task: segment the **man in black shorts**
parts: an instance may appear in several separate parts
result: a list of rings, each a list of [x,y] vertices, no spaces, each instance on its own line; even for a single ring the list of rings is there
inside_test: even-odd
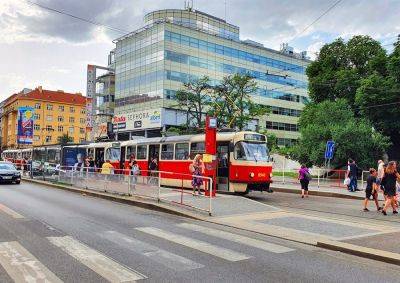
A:
[[[379,207],[378,198],[378,192],[377,175],[377,171],[373,168],[369,169],[370,174],[367,179],[367,184],[365,192],[366,192],[366,196],[364,202],[364,207],[363,211],[367,212],[369,211],[367,207],[368,202],[372,196],[374,201],[376,205],[377,211],[381,211],[383,207]]]

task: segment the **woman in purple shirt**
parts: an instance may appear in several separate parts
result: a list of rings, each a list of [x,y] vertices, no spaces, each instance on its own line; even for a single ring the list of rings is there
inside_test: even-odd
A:
[[[298,173],[299,173],[298,178],[300,182],[301,186],[301,197],[304,198],[304,196],[308,197],[308,192],[309,178],[308,176],[310,175],[309,170],[306,166],[306,165],[303,164],[299,170]]]

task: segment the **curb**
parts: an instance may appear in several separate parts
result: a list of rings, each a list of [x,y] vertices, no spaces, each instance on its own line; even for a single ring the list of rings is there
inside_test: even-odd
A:
[[[347,199],[363,200],[365,198],[360,196],[342,194],[333,192],[327,192],[321,191],[309,190],[309,195],[327,197],[331,197]],[[271,187],[272,190],[276,192],[289,193],[300,194],[301,192],[300,190],[296,189],[285,189],[278,187]]]
[[[349,254],[361,257],[398,265],[400,265],[400,254],[390,252],[371,248],[364,247],[347,243],[340,242],[331,240],[327,240],[325,241],[318,241],[316,246],[319,247],[331,250],[338,251]]]
[[[170,214],[197,220],[204,220],[204,218],[198,216],[192,213],[188,212],[183,212],[179,210],[170,207],[164,204],[158,203],[156,199],[155,203],[148,201],[154,199],[134,196],[135,199],[130,198],[123,196],[101,192],[92,191],[92,190],[79,189],[71,186],[59,184],[52,183],[45,181],[30,179],[23,178],[22,181],[43,185],[50,188],[73,192],[73,193],[82,194],[89,196],[95,197],[112,201],[125,204],[131,205],[147,209],[153,210]]]

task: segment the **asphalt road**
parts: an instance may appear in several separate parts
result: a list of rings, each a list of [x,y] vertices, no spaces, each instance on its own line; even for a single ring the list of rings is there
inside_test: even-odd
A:
[[[0,282],[27,281],[38,282],[32,279],[51,282],[126,282],[138,280],[153,282],[354,282],[399,282],[400,272],[397,266],[374,261],[251,233],[143,209],[23,182],[21,185],[0,185]]]

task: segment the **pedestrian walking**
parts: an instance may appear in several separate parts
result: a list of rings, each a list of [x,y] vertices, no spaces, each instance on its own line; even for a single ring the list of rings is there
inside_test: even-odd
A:
[[[301,198],[307,197],[309,196],[308,192],[309,188],[308,190],[309,183],[311,179],[311,175],[307,166],[303,164],[299,170],[298,173],[298,180],[300,181],[301,187]]]
[[[203,161],[202,160],[202,156],[201,154],[197,154],[194,159],[192,163],[191,165],[190,163],[189,169],[193,176],[192,181],[191,183],[193,188],[193,193],[191,194],[195,195],[196,191],[196,188],[198,191],[198,195],[201,195],[201,192],[200,187],[201,187],[203,183],[202,174],[204,174],[204,170],[205,170]]]
[[[132,175],[133,175],[132,169],[135,163],[136,164],[138,163],[136,162],[134,154],[131,154],[129,158],[128,167],[127,169],[129,169],[129,174]]]
[[[387,210],[389,206],[391,206],[393,211],[393,214],[398,214],[395,203],[396,187],[396,182],[400,180],[400,176],[396,169],[396,162],[392,161],[390,161],[387,166],[385,172],[385,174],[382,180],[382,185],[384,186],[386,198],[385,204],[382,213],[387,216]]]
[[[367,179],[367,185],[365,191],[366,195],[364,201],[364,207],[363,211],[368,213],[369,209],[367,207],[369,199],[372,197],[375,203],[377,210],[377,211],[381,211],[382,207],[379,206],[378,197],[378,187],[379,189],[378,180],[378,176],[377,178],[378,173],[374,168],[370,168],[369,171],[370,174]]]
[[[87,171],[91,173],[95,172],[95,161],[94,161],[92,156],[89,156],[86,160],[86,166],[88,170]]]
[[[349,191],[352,192],[358,191],[357,185],[358,167],[355,161],[351,159],[348,160],[348,165],[346,177],[350,179],[350,182],[348,188]]]
[[[158,162],[157,157],[152,157],[149,166],[149,174],[150,176],[148,184],[149,183],[154,185],[158,184]]]

